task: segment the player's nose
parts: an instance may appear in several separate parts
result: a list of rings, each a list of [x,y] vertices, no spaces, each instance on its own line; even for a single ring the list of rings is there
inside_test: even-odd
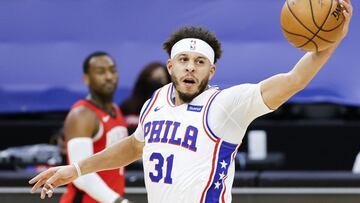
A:
[[[195,64],[194,63],[190,61],[191,62],[187,63],[186,67],[186,71],[193,72],[195,69]]]

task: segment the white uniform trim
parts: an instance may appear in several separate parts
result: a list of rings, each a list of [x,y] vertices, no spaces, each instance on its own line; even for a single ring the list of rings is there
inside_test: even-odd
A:
[[[120,195],[114,191],[108,186],[106,184],[96,173],[93,173],[82,176],[78,178],[73,182],[76,187],[84,191],[93,198],[98,201],[104,203],[113,203]],[[89,137],[77,137],[68,141],[67,146],[68,150],[68,154],[70,163],[74,163],[84,159],[93,155],[93,140]]]

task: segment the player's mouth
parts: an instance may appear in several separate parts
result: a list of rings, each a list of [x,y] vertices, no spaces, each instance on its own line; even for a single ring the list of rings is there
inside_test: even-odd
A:
[[[115,89],[116,85],[117,84],[111,83],[105,83],[103,86],[104,88],[108,90],[112,90]]]
[[[182,82],[184,83],[185,87],[191,87],[195,85],[196,83],[196,79],[195,79],[191,77],[187,77],[183,79]]]

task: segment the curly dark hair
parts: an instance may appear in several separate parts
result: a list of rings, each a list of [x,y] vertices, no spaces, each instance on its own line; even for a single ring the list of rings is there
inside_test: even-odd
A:
[[[171,53],[171,50],[174,44],[179,41],[186,38],[195,38],[200,39],[208,43],[213,49],[215,54],[215,58],[214,63],[216,63],[218,59],[220,59],[222,52],[221,44],[216,37],[215,34],[206,29],[202,27],[188,26],[184,27],[182,27],[175,32],[171,34],[169,38],[163,43],[163,49],[167,52],[170,57]]]

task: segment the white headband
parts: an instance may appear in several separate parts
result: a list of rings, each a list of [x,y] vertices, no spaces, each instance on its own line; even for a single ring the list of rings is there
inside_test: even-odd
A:
[[[214,62],[215,56],[214,51],[210,45],[204,41],[200,39],[192,38],[186,38],[184,39],[183,39],[174,44],[171,50],[171,58],[173,58],[178,54],[186,51],[199,53],[203,55],[209,59],[212,65]]]

